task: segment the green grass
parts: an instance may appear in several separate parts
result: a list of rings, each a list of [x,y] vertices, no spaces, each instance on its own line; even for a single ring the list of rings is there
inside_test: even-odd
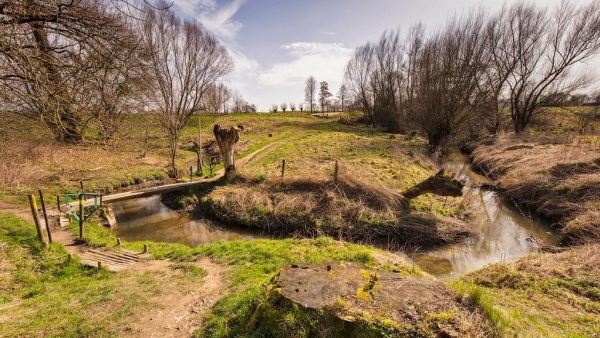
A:
[[[75,259],[69,260],[66,252],[63,247],[54,243],[45,251],[38,241],[34,226],[6,213],[0,213],[0,261],[11,266],[11,274],[0,284],[3,297],[0,307],[4,308],[0,326],[0,335],[23,336],[31,335],[56,336],[113,336],[117,332],[112,322],[122,320],[123,313],[147,305],[137,300],[134,294],[125,295],[118,291],[117,284],[118,280],[115,275],[105,270],[92,269],[82,265]],[[121,305],[119,311],[92,319],[95,311],[105,303],[118,298]]]
[[[132,329],[126,322],[143,311],[158,306],[151,299],[162,291],[158,277],[149,274],[113,273],[84,267],[75,260],[67,261],[64,249],[56,245],[45,251],[36,243],[34,227],[9,215],[0,214],[10,221],[2,223],[1,243],[9,243],[11,255],[5,260],[16,267],[6,287],[19,291],[15,295],[0,297],[0,307],[10,306],[10,320],[0,322],[0,335],[7,333],[42,335],[55,335],[63,331],[72,336],[96,335],[100,336],[125,335]],[[212,124],[219,123],[222,127],[243,124],[246,128],[238,147],[240,157],[272,143],[282,141],[248,165],[247,170],[262,181],[277,177],[279,170],[277,166],[283,157],[289,161],[287,174],[298,177],[329,176],[333,174],[333,160],[339,159],[347,172],[367,181],[388,186],[399,192],[435,172],[434,167],[421,153],[425,146],[424,140],[406,140],[400,136],[395,138],[363,126],[338,124],[334,119],[321,119],[301,114],[236,114],[224,116],[202,116],[202,133],[205,140],[212,139]],[[280,268],[289,263],[321,262],[339,260],[351,261],[375,266],[373,259],[374,248],[335,241],[322,236],[316,239],[263,240],[219,242],[191,248],[184,245],[143,241],[133,243],[123,242],[123,247],[139,251],[147,244],[153,257],[177,261],[169,268],[187,282],[201,279],[207,272],[190,263],[206,256],[226,267],[227,293],[204,319],[205,327],[197,333],[209,336],[233,336],[246,333],[258,305],[270,298],[269,284]],[[43,179],[5,190],[2,199],[14,201],[13,194],[32,190],[35,186],[45,189],[47,198],[58,192],[77,190],[77,183],[70,180],[84,177],[86,187],[108,191],[117,187],[139,182],[147,178],[164,178],[165,141],[157,127],[152,127],[148,155],[145,159],[138,158],[144,131],[131,128],[131,138],[123,141],[123,147],[103,148],[55,146],[54,150],[61,153],[53,158],[45,153],[38,156]],[[325,318],[325,323],[334,323],[320,312],[306,313],[292,307],[283,311],[290,331],[300,334],[315,321]],[[85,223],[85,240],[89,246],[116,249],[116,238],[93,220]],[[454,214],[454,204],[447,206],[445,200],[425,196],[422,202],[411,205],[414,210],[434,210],[441,214]],[[397,332],[389,322],[371,320],[352,332],[384,335],[385,331]],[[193,116],[181,140],[195,139],[197,120]],[[183,150],[177,160],[182,167],[195,159],[194,153]],[[382,267],[417,274],[411,267],[386,265]],[[56,319],[51,326],[42,326],[47,317]],[[174,202],[189,205],[189,195]],[[71,222],[71,229],[78,235],[77,222]],[[135,118],[127,122],[133,126],[142,122]],[[110,312],[97,314],[102,308],[111,308]],[[112,160],[99,162],[95,160],[98,156]],[[362,217],[366,223],[378,221]],[[20,228],[28,230],[19,236]],[[59,160],[69,158],[69,164]],[[65,175],[60,171],[65,165]]]
[[[34,226],[9,214],[1,213],[0,240],[1,263],[16,267],[0,285],[3,295],[0,299],[0,308],[6,308],[10,320],[2,321],[4,317],[0,317],[0,336],[10,332],[19,335],[29,334],[51,336],[65,334],[69,336],[120,336],[133,329],[128,323],[142,311],[156,308],[157,304],[152,301],[152,297],[160,293],[165,284],[150,274],[113,273],[81,265],[76,259],[68,260],[66,251],[60,245],[54,244],[48,249],[43,249],[37,240]],[[193,248],[178,244],[145,242],[123,243],[123,247],[141,251],[143,244],[149,244],[151,254],[156,258],[170,258],[179,262],[170,265],[171,270],[180,272],[179,280],[183,280],[201,287],[199,281],[208,274],[205,270],[190,263],[202,257],[209,257],[215,262],[227,267],[226,279],[229,286],[226,294],[206,317],[204,329],[196,333],[211,336],[231,336],[245,332],[252,319],[255,307],[264,298],[267,285],[284,265],[295,262],[353,261],[371,266],[377,266],[371,255],[379,249],[335,241],[329,238],[324,237],[311,240],[264,240],[217,242]],[[93,220],[85,223],[85,239],[88,245],[116,250],[116,239]],[[309,317],[292,325],[298,328],[307,324],[306,320],[333,320],[334,317],[315,312],[303,314]],[[409,265],[387,264],[381,267],[410,274],[415,271]],[[382,326],[375,321],[372,326],[365,326],[351,332],[377,332]],[[77,233],[78,227],[76,222],[72,222],[71,227]],[[100,308],[108,310],[97,314]]]
[[[195,276],[203,277],[206,272],[186,262],[194,261],[202,257],[209,257],[215,262],[227,267],[228,292],[205,318],[205,326],[195,334],[209,336],[234,336],[240,334],[248,334],[246,328],[251,324],[256,306],[264,300],[269,283],[283,266],[292,263],[314,263],[332,261],[352,261],[372,266],[376,265],[372,257],[372,253],[380,250],[370,247],[339,242],[327,237],[322,237],[312,240],[307,239],[263,240],[217,242],[193,248],[178,244],[146,242],[122,243],[123,247],[139,250],[147,243],[150,247],[150,251],[154,258],[170,258],[181,262],[170,265],[172,269],[184,271],[191,279]],[[287,316],[290,311],[304,318],[290,325],[299,330],[309,327],[306,321],[321,321],[321,324],[337,322],[333,316],[316,311],[304,312],[293,306],[281,311]],[[86,239],[90,245],[115,248],[115,238],[93,222],[86,224]],[[335,332],[351,333],[358,337],[378,332],[386,326],[375,320],[369,324],[354,327],[351,331],[345,330]],[[390,270],[402,271],[406,274],[421,274],[411,266],[388,263],[379,267]],[[260,330],[270,330],[267,326]]]
[[[312,240],[263,240],[223,242],[215,243],[201,247],[199,251],[220,263],[231,266],[229,275],[231,279],[230,289],[232,292],[217,303],[212,312],[205,317],[205,326],[196,335],[215,337],[247,336],[256,337],[275,332],[280,334],[304,332],[304,334],[294,334],[298,337],[305,337],[315,333],[316,323],[320,323],[319,328],[325,323],[340,323],[331,316],[321,311],[304,311],[293,305],[288,305],[282,309],[276,309],[272,305],[278,294],[270,283],[282,266],[291,263],[314,263],[332,261],[352,261],[372,266],[376,265],[370,255],[377,249],[346,243],[341,243],[325,237]],[[373,334],[380,331],[374,327],[368,329],[356,327],[355,330],[343,331],[358,336],[363,336],[367,332]],[[276,327],[268,327],[278,321],[274,318],[284,318],[288,316],[289,324]],[[396,266],[395,268],[408,272],[411,268],[407,266]],[[270,318],[269,325],[256,316]],[[257,331],[253,330],[255,326],[261,326]],[[300,317],[293,320],[289,316]],[[256,312],[257,307],[261,307],[260,311]],[[256,321],[261,321],[260,325]]]

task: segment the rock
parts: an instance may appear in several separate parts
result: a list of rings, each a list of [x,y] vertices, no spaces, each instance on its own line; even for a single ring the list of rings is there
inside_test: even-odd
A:
[[[331,307],[341,300],[346,304],[346,314],[340,314],[341,319],[347,318],[376,316],[385,318],[401,324],[407,322],[411,324],[422,323],[433,315],[443,313],[452,313],[456,311],[455,295],[450,289],[440,282],[435,280],[374,269],[359,264],[346,262],[332,262],[316,264],[293,264],[285,267],[281,270],[277,284],[283,297],[306,308],[313,309],[326,309]]]

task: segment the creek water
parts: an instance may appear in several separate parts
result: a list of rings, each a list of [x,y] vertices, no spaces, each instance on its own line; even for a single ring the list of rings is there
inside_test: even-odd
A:
[[[472,216],[469,222],[476,234],[457,243],[434,248],[420,248],[415,254],[404,253],[410,258],[423,270],[443,280],[453,280],[464,274],[489,264],[518,258],[536,250],[539,245],[557,245],[559,240],[557,233],[551,228],[548,221],[520,210],[511,202],[504,199],[495,192],[481,189],[477,186],[485,179],[470,170],[468,162],[462,156],[455,161],[445,163],[443,167],[447,170],[453,172],[467,184],[462,193],[469,203]],[[225,225],[206,219],[192,219],[166,207],[160,200],[160,195],[128,200],[110,204],[118,223],[113,231],[116,236],[128,241],[149,240],[159,242],[167,242],[182,243],[192,247],[220,240],[266,238],[257,231]]]
[[[549,221],[520,209],[511,202],[503,198],[493,191],[489,191],[478,188],[478,184],[482,182],[484,178],[471,171],[467,161],[458,161],[444,163],[443,168],[456,174],[458,178],[464,181],[466,185],[463,191],[464,198],[468,199],[472,212],[472,216],[468,222],[477,233],[455,244],[447,245],[431,249],[418,250],[412,257],[413,261],[423,270],[443,280],[453,280],[468,272],[481,268],[490,263],[495,263],[518,258],[535,251],[539,245],[558,245],[559,239],[556,231],[551,228]]]
[[[132,199],[109,204],[117,220],[117,224],[113,231],[116,237],[129,241],[149,240],[159,242],[182,243],[192,247],[221,240],[250,239],[263,238],[259,232],[237,227],[223,225],[210,219],[198,218],[192,219],[173,210],[161,203],[159,194],[149,197]]]

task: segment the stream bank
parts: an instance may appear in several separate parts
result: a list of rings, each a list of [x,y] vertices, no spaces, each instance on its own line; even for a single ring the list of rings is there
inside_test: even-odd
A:
[[[504,196],[513,200],[525,210],[530,209],[553,220],[551,225],[560,232],[560,245],[569,246],[600,242],[600,148],[598,144],[575,142],[567,144],[551,142],[552,140],[522,138],[504,135],[486,139],[468,144],[465,149],[469,154],[474,170],[493,180]]]

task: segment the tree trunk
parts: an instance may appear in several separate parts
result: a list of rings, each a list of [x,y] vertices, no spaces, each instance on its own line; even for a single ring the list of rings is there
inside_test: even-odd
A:
[[[441,169],[438,173],[430,177],[424,181],[405,191],[402,195],[408,200],[412,199],[427,193],[433,193],[442,196],[453,196],[455,197],[462,196],[462,189],[464,186],[463,182],[458,181],[452,173],[448,173]]]
[[[235,174],[236,170],[234,160],[234,148],[235,144],[239,141],[240,136],[244,129],[244,127],[239,124],[237,128],[232,126],[230,129],[222,129],[217,123],[213,129],[217,144],[219,148],[221,156],[223,160],[225,170],[225,174],[227,178],[232,178]]]

